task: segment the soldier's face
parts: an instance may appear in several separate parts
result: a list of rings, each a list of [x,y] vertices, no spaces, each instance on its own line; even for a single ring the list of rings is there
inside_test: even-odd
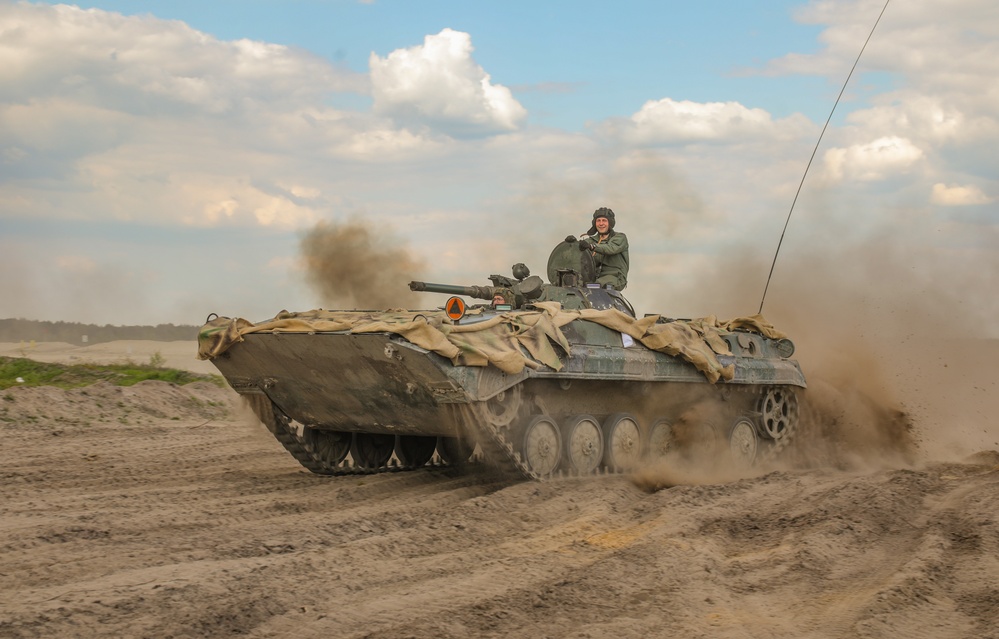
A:
[[[609,220],[604,217],[598,217],[595,221],[595,226],[599,234],[604,235],[608,233],[610,226]]]

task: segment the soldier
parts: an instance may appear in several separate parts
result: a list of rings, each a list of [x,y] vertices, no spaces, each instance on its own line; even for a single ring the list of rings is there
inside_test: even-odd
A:
[[[615,215],[611,208],[601,207],[594,212],[592,226],[585,236],[577,242],[580,251],[591,250],[597,270],[597,283],[610,286],[619,291],[626,287],[629,268],[628,240],[625,234],[614,231]],[[571,236],[566,238],[569,243],[576,240]]]
[[[512,308],[513,302],[515,298],[513,291],[507,288],[498,288],[494,290],[491,306],[492,309],[496,309],[499,307],[507,307]],[[502,309],[507,311],[507,308]]]

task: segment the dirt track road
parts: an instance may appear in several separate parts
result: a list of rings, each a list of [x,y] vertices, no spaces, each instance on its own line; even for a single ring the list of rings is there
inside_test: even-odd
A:
[[[972,462],[850,473],[828,470],[788,470],[716,485],[685,485],[647,494],[623,476],[558,481],[546,484],[510,482],[484,473],[438,469],[373,476],[328,478],[307,474],[238,405],[232,392],[201,384],[182,388],[151,381],[126,390],[103,385],[86,390],[14,389],[0,393],[0,637],[191,637],[240,635],[256,637],[765,637],[999,637],[999,454],[986,452]]]

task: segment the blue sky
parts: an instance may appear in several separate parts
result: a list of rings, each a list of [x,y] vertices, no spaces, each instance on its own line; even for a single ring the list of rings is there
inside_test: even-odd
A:
[[[798,110],[819,119],[829,110],[831,85],[823,88],[824,79],[749,75],[770,60],[790,51],[814,53],[819,27],[795,22],[792,15],[801,2],[735,2],[728,0],[697,2],[543,2],[381,1],[364,3],[353,0],[300,2],[217,1],[209,2],[164,1],[79,3],[80,7],[93,7],[134,15],[148,14],[181,21],[222,39],[246,38],[300,47],[359,73],[366,73],[371,51],[383,56],[400,47],[419,43],[424,36],[448,28],[474,34],[475,59],[501,84],[522,89],[522,101],[539,124],[579,129],[584,122],[618,115],[647,100],[669,95],[705,102],[731,99],[734,89],[743,101],[782,116]]]
[[[821,0],[790,2],[354,2],[319,2],[0,2],[0,269],[0,317],[124,324],[199,324],[209,312],[264,320],[282,309],[433,305],[437,300],[408,293],[409,278],[477,284],[521,261],[542,274],[553,241],[586,230],[593,209],[610,205],[630,239],[633,265],[627,294],[641,312],[732,317],[756,312],[787,210],[829,110],[883,4],[882,0]],[[955,308],[967,324],[999,337],[992,272],[999,272],[998,96],[994,79],[999,73],[999,9],[989,0],[891,3],[824,138],[786,237],[764,311],[777,325],[800,326],[818,315],[861,326],[899,315],[918,316],[925,326],[951,326]],[[327,258],[343,265],[338,285],[316,285],[299,243],[317,230],[332,237]],[[374,269],[383,283],[363,290],[353,285]]]

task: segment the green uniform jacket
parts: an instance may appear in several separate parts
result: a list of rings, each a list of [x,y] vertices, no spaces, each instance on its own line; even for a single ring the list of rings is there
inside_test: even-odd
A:
[[[622,233],[611,231],[608,237],[601,241],[598,234],[589,238],[593,248],[595,261],[597,268],[597,282],[601,284],[610,284],[617,290],[622,290],[626,287],[629,268],[629,262],[628,241],[626,235]]]

